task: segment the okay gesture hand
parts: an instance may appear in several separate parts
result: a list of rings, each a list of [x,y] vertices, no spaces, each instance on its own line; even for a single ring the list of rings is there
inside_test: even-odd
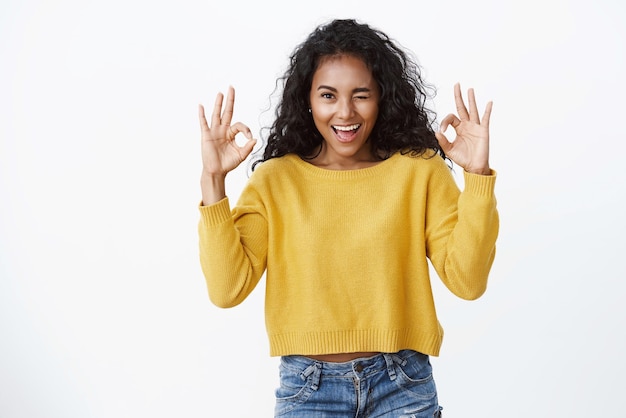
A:
[[[252,151],[256,141],[247,125],[239,122],[231,125],[234,107],[235,93],[233,88],[229,87],[226,104],[222,113],[223,97],[222,92],[217,95],[211,119],[211,127],[207,122],[203,106],[199,104],[199,117],[201,132],[201,138],[203,173],[209,176],[224,176],[244,161]],[[240,132],[248,139],[244,145],[240,146],[235,142],[235,138]]]
[[[466,171],[471,173],[487,175],[491,174],[489,163],[489,123],[492,107],[492,101],[487,103],[482,119],[479,118],[475,97],[473,88],[468,90],[468,96],[469,112],[466,107],[461,94],[460,86],[458,82],[454,87],[455,100],[458,116],[451,114],[447,115],[442,121],[440,131],[435,134],[442,149],[451,160]],[[451,143],[444,134],[450,124],[456,132],[456,139]]]

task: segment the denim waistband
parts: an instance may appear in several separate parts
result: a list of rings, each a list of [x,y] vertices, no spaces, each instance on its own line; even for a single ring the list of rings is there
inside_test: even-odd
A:
[[[412,350],[403,350],[396,353],[382,353],[371,357],[359,358],[346,362],[337,363],[320,361],[303,356],[295,355],[281,357],[281,366],[299,374],[304,381],[313,374],[313,388],[315,391],[321,377],[350,377],[365,378],[370,375],[386,369],[391,380],[395,380],[396,376],[395,364],[405,365],[409,357],[415,355],[427,356],[416,352]]]

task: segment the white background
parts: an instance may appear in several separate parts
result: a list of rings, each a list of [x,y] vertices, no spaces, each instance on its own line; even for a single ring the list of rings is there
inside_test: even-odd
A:
[[[381,29],[417,55],[428,81],[439,89],[434,105],[440,118],[454,110],[452,84],[476,88],[480,108],[493,99],[491,164],[498,172],[497,194],[501,216],[501,232],[488,292],[476,302],[458,301],[434,279],[439,315],[447,334],[440,357],[433,360],[442,405],[447,417],[620,417],[624,415],[625,329],[624,285],[625,177],[623,166],[625,77],[625,6],[619,1],[350,1],[231,1],[187,0],[168,2],[134,0],[4,0],[0,6],[0,416],[4,418],[75,417],[271,417],[278,360],[269,357],[263,319],[263,282],[241,306],[225,311],[210,305],[198,261],[197,238],[200,163],[197,103],[212,107],[215,95],[231,84],[237,88],[236,118],[257,132],[271,114],[266,111],[276,78],[286,68],[288,54],[316,25],[336,17],[354,17]],[[235,200],[247,176],[245,166],[228,178],[229,193]]]

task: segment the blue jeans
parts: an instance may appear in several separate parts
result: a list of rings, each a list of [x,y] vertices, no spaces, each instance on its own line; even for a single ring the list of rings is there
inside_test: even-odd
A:
[[[437,394],[431,366],[428,356],[411,350],[405,350],[392,354],[383,354],[342,363],[333,363],[317,361],[303,356],[282,356],[279,368],[280,374],[280,386],[276,391],[275,417],[288,418],[336,417],[347,418],[377,417],[414,418],[441,418],[441,408],[438,404]]]

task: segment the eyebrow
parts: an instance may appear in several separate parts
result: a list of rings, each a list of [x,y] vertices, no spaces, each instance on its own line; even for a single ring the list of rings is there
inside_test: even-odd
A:
[[[360,87],[353,89],[352,93],[367,92],[371,92],[371,89],[366,87]],[[318,92],[320,90],[326,89],[335,92],[337,92],[337,89],[333,87],[325,85],[321,85],[317,88]]]

